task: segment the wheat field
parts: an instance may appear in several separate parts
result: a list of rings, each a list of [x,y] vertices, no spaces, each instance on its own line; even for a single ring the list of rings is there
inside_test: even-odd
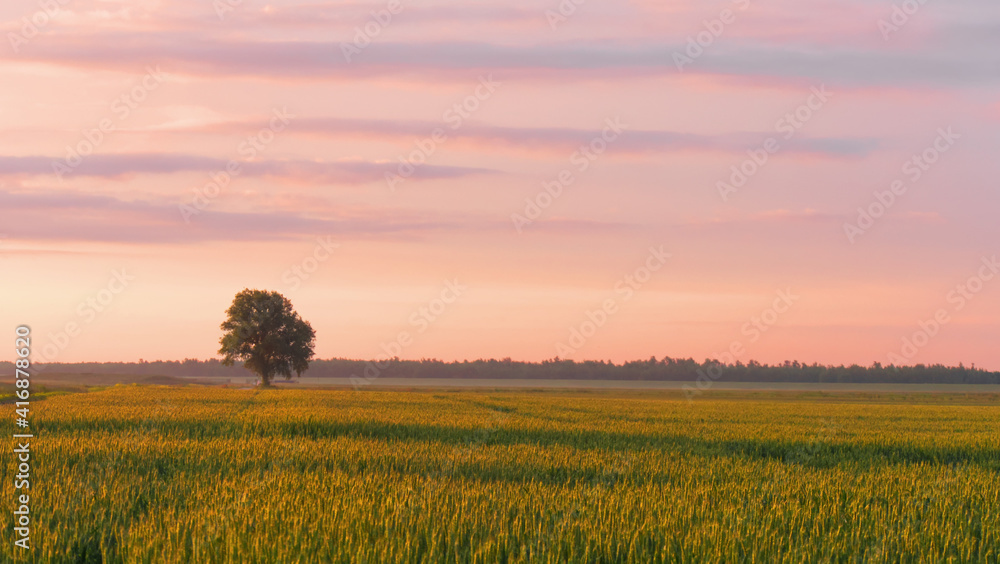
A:
[[[5,562],[344,562],[969,562],[996,563],[1000,556],[1000,406],[880,401],[741,399],[707,396],[691,403],[678,397],[527,392],[431,392],[327,390],[239,390],[222,388],[121,386],[96,391],[52,396],[34,404],[33,548],[27,552],[7,543],[0,552]],[[4,483],[14,480],[10,461],[2,467]],[[12,488],[4,488],[4,506],[14,506]]]

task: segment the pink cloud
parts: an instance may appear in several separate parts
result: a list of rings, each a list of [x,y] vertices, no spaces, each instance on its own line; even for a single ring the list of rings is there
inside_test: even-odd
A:
[[[86,176],[109,178],[121,178],[144,174],[167,174],[185,172],[217,173],[227,170],[231,162],[240,168],[240,176],[275,178],[299,182],[348,185],[375,182],[385,182],[386,173],[398,173],[399,162],[342,161],[332,162],[301,160],[229,160],[197,155],[154,153],[135,154],[101,154],[84,157],[76,167],[70,167],[65,159],[38,156],[0,157],[0,175],[23,176],[53,175],[55,163],[62,166],[62,177]],[[486,169],[469,167],[425,164],[414,168],[409,178],[416,180],[457,178],[497,172]]]
[[[677,131],[639,129],[615,119],[608,120],[605,129],[539,128],[504,127],[484,124],[466,123],[455,130],[440,122],[392,120],[368,120],[344,118],[304,118],[297,119],[289,134],[301,133],[350,138],[393,139],[404,139],[408,141],[416,137],[427,137],[433,130],[439,130],[449,138],[459,139],[468,144],[486,147],[500,147],[521,152],[545,151],[563,153],[574,151],[605,135],[614,136],[614,141],[607,143],[611,153],[642,154],[676,151],[707,151],[743,154],[750,147],[758,146],[774,132],[751,132],[709,135]],[[871,138],[815,138],[799,137],[782,143],[784,152],[843,157],[865,157],[878,147],[878,141]],[[212,125],[194,129],[218,132],[233,132],[244,131],[253,124],[239,122]]]

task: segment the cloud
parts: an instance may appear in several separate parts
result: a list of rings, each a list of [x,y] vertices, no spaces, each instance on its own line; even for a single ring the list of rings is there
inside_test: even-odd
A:
[[[933,87],[978,86],[996,84],[1000,78],[996,71],[1000,56],[995,50],[991,51],[981,41],[955,42],[950,39],[943,45],[928,45],[920,50],[901,50],[841,48],[817,48],[806,45],[771,45],[755,42],[743,42],[719,46],[709,50],[689,67],[696,72],[733,76],[764,77],[776,79],[824,81],[852,87],[883,86]]]
[[[768,224],[772,225],[794,223],[800,224],[815,223],[835,223],[843,221],[848,216],[827,213],[812,209],[796,210],[778,209],[750,213],[742,212],[729,213],[728,215],[702,218],[685,222],[683,226],[695,227],[710,226],[725,226],[729,225],[746,226],[756,224]]]
[[[398,163],[392,162],[344,161],[330,162],[303,160],[261,160],[257,161],[236,161],[241,168],[241,176],[270,177],[314,183],[343,184],[351,185],[372,182],[384,182],[386,172],[397,173]],[[67,177],[75,175],[111,178],[117,178],[138,174],[166,174],[186,172],[198,172],[211,173],[225,170],[231,161],[217,158],[182,154],[138,153],[134,154],[104,154],[85,157],[82,161]],[[62,159],[40,156],[0,156],[0,175],[48,175],[54,173],[53,163],[64,163]],[[460,178],[473,175],[497,172],[489,169],[454,166],[426,164],[415,168],[411,178],[417,180]]]
[[[204,210],[186,223],[177,204],[148,201],[128,201],[109,196],[85,194],[70,191],[24,192],[0,190],[0,224],[4,225],[7,241],[53,241],[166,244],[180,244],[213,241],[257,241],[286,240],[313,237],[318,234],[337,236],[344,239],[399,238],[408,240],[434,234],[463,237],[473,233],[513,233],[509,219],[428,213],[380,209],[356,209],[336,215],[317,216],[289,211],[243,212]],[[541,231],[572,233],[626,229],[624,224],[579,220],[555,220],[538,223]]]
[[[317,218],[291,212],[247,213],[204,210],[189,223],[185,222],[177,205],[139,201],[127,201],[107,196],[84,195],[71,192],[53,192],[40,194],[0,192],[0,209],[10,239],[114,242],[121,243],[191,243],[205,241],[244,241],[289,239],[314,235],[318,233],[354,237],[414,234],[449,227],[446,223],[410,217],[395,217],[387,213],[369,217]]]
[[[132,70],[159,63],[166,72],[210,76],[245,76],[294,77],[304,79],[349,78],[409,75],[425,81],[429,76],[466,79],[474,72],[496,72],[498,80],[521,77],[554,80],[679,74],[672,55],[685,51],[686,42],[587,40],[526,45],[473,42],[372,42],[352,63],[345,60],[339,41],[259,41],[210,39],[192,33],[100,34],[53,34],[23,50],[15,59],[77,66]],[[947,86],[995,84],[1000,78],[996,71],[1000,53],[982,33],[963,36],[952,34],[929,40],[918,49],[815,47],[802,43],[768,43],[763,41],[737,38],[714,45],[685,69],[685,73],[722,75],[758,79],[824,81],[846,86]]]
[[[336,3],[315,3],[304,5],[269,5],[265,10],[235,10],[225,19],[234,24],[267,26],[270,30],[277,26],[296,29],[320,27],[326,29],[364,24],[373,19],[372,12],[385,10],[385,3],[359,2],[340,2]],[[478,4],[470,5],[403,5],[401,10],[391,18],[405,20],[407,25],[411,26],[426,23],[451,23],[488,22],[492,24],[531,22],[545,23],[542,11],[510,6]]]
[[[548,128],[518,128],[468,123],[453,131],[436,122],[397,120],[393,121],[333,118],[297,118],[294,132],[336,136],[362,136],[380,138],[409,138],[429,135],[434,129],[442,129],[448,137],[493,146],[502,146],[528,150],[574,151],[601,135],[602,129]],[[745,132],[720,135],[706,135],[675,131],[634,129],[625,123],[624,133],[612,144],[612,152],[630,154],[657,153],[676,151],[718,151],[743,153],[750,147],[759,146],[768,136],[774,136],[773,132]],[[834,156],[866,156],[879,147],[879,141],[872,138],[842,137],[838,138],[797,138],[781,142],[782,150],[794,153],[819,154]],[[243,131],[254,124],[234,122],[207,126],[208,131]]]

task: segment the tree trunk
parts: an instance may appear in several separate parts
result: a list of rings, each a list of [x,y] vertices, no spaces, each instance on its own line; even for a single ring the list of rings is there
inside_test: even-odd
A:
[[[261,376],[261,387],[268,387],[271,385],[271,381],[273,377],[273,374],[267,373],[263,373],[259,376]]]

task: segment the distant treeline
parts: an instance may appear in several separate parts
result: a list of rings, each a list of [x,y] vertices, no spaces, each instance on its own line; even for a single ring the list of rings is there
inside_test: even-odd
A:
[[[667,357],[618,364],[601,361],[548,360],[536,363],[513,361],[509,359],[444,362],[439,360],[405,360],[393,359],[381,362],[343,359],[314,360],[303,377],[342,378],[369,378],[536,379],[682,381],[694,381],[702,374],[714,380],[737,382],[895,383],[986,384],[1000,384],[1000,373],[962,366],[952,367],[940,365],[886,366],[876,363],[870,366],[828,366],[787,361],[781,364],[769,365],[753,361],[726,365],[713,360],[675,359]],[[148,375],[184,377],[212,377],[238,379],[253,378],[252,374],[240,366],[224,367],[218,359],[206,360],[187,359],[182,361],[142,361],[135,363],[59,363],[35,365],[40,372]],[[0,367],[5,375],[14,372],[11,362],[1,362]]]

